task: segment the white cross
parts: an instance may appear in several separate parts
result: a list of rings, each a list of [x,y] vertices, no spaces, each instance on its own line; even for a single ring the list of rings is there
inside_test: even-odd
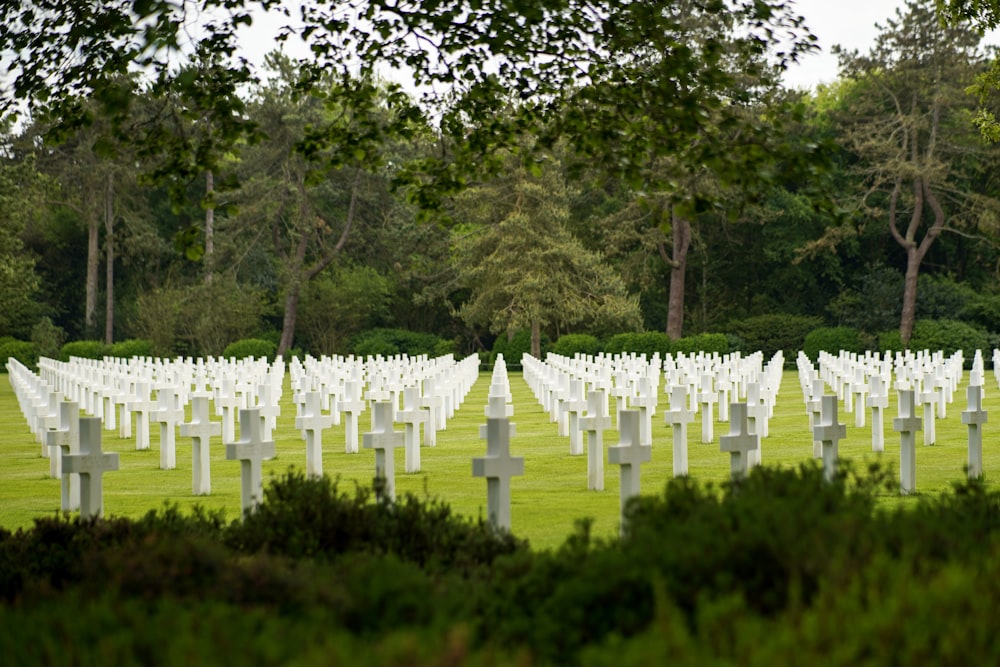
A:
[[[730,403],[730,429],[728,434],[720,437],[720,451],[731,453],[731,475],[734,480],[739,480],[746,476],[748,468],[748,453],[758,448],[759,444],[759,436],[749,432],[746,403]]]
[[[830,394],[821,396],[821,407],[820,422],[813,427],[813,439],[822,443],[824,477],[825,481],[832,482],[836,474],[839,441],[846,438],[846,425],[837,422],[838,396]]]
[[[61,509],[67,511],[79,509],[80,505],[80,479],[78,475],[67,473],[60,464],[64,455],[76,455],[80,452],[79,411],[79,404],[72,401],[62,401],[59,406],[60,428],[46,431],[45,442],[49,449],[51,476],[61,479]]]
[[[332,427],[333,417],[322,413],[322,396],[320,392],[310,391],[305,394],[305,401],[302,414],[295,419],[295,427],[304,434],[306,442],[306,476],[318,478],[323,476],[322,445],[322,430]]]
[[[588,490],[604,490],[604,460],[603,431],[612,429],[612,421],[608,411],[607,393],[602,389],[592,389],[588,394],[587,399],[588,411],[580,420],[580,428],[587,433],[588,477]]]
[[[982,477],[982,425],[987,422],[988,414],[982,407],[983,387],[979,384],[973,384],[971,380],[967,390],[967,399],[968,409],[962,412],[962,422],[968,426],[968,465],[967,474],[970,479]]]
[[[80,510],[82,518],[94,518],[103,516],[103,472],[119,470],[119,456],[117,452],[103,453],[101,444],[102,423],[100,418],[88,418],[79,419],[80,439],[80,453],[64,455],[62,459],[63,472],[71,474],[75,473],[80,476]]]
[[[933,385],[933,378],[927,378],[928,385],[925,391],[921,392],[919,397],[924,409],[923,432],[923,442],[925,446],[935,445],[936,441],[936,417],[935,415],[939,397],[940,388]]]
[[[272,436],[272,431],[275,427],[277,418],[280,414],[280,406],[279,401],[280,397],[273,396],[272,386],[267,383],[258,385],[257,396],[257,405],[262,421],[262,435],[264,439],[270,440]]]
[[[641,493],[641,464],[651,461],[651,447],[641,445],[640,426],[640,416],[637,410],[626,409],[619,412],[619,443],[608,448],[608,463],[619,465],[621,478],[620,485],[620,505],[622,530],[625,531],[626,521],[625,511],[629,499]]]
[[[259,411],[255,408],[240,409],[240,440],[226,444],[226,460],[239,460],[241,464],[241,505],[244,516],[250,513],[263,499],[262,462],[275,456],[275,443],[271,440],[263,440],[261,431],[262,424]]]
[[[216,392],[214,400],[216,415],[222,417],[222,441],[227,443],[235,440],[235,419],[242,399],[236,394],[233,381],[229,377],[222,380],[221,387]]]
[[[582,431],[580,425],[580,420],[588,406],[585,396],[586,391],[584,381],[580,379],[571,379],[569,386],[569,396],[564,406],[567,420],[567,425],[570,442],[570,455],[583,455]]]
[[[488,418],[485,426],[481,430],[481,435],[485,429],[485,438],[487,442],[487,456],[472,458],[472,476],[477,477],[485,477],[487,481],[487,509],[488,519],[495,527],[509,531],[511,526],[510,504],[511,506],[510,480],[511,476],[520,476],[524,474],[524,457],[511,457],[509,449],[511,436],[515,430],[508,418]]]
[[[698,394],[698,400],[701,407],[702,417],[702,443],[710,443],[714,441],[714,429],[713,425],[714,419],[714,403],[718,402],[718,395],[713,389],[713,376],[709,374],[703,374],[701,377],[701,390]]]
[[[222,436],[222,423],[210,421],[209,410],[209,398],[208,394],[194,393],[191,397],[191,421],[180,425],[180,436],[192,438],[192,486],[194,495],[207,495],[211,493],[210,458],[209,444],[212,436]]]
[[[160,468],[165,470],[176,469],[176,425],[184,420],[184,410],[178,404],[179,399],[178,392],[173,387],[161,387],[157,392],[157,409],[151,413],[151,420],[160,424]]]
[[[359,415],[365,410],[366,402],[361,399],[361,387],[359,382],[355,380],[347,380],[344,385],[344,399],[338,403],[338,411],[347,415],[344,422],[345,430],[345,453],[358,453],[358,427]]]
[[[403,432],[392,431],[392,404],[386,401],[376,401],[372,403],[373,419],[373,431],[363,434],[363,448],[375,450],[376,464],[376,478],[381,478],[384,482],[386,495],[390,500],[395,501],[395,481],[394,452],[397,447],[405,447],[405,438]]]
[[[915,401],[914,390],[899,390],[898,417],[893,422],[893,429],[901,434],[900,465],[900,479],[901,493],[905,495],[915,491],[915,446],[916,438],[915,433],[921,429],[921,418],[915,415]]]
[[[872,452],[884,452],[884,419],[883,412],[888,406],[888,396],[882,376],[873,373],[869,381],[870,386],[869,395],[866,401],[871,410],[872,422]]]
[[[128,410],[136,415],[136,451],[150,449],[149,434],[149,427],[150,413],[156,409],[156,404],[150,398],[149,384],[140,381],[136,386],[136,394],[133,401],[127,404]]]
[[[436,381],[432,378],[427,378],[423,380],[421,407],[428,412],[425,429],[425,442],[427,447],[436,447],[436,433],[438,429],[438,424],[443,418],[442,412],[444,403],[442,397],[436,394]]]
[[[427,421],[429,415],[420,406],[420,389],[416,386],[408,386],[403,389],[403,398],[404,408],[397,413],[397,420],[404,424],[405,458],[405,472],[410,473],[420,472],[421,467],[421,459],[420,455],[421,437],[420,424]]]
[[[670,409],[665,412],[665,423],[672,427],[673,441],[673,470],[674,476],[688,475],[688,460],[687,425],[693,421],[695,416],[688,406],[687,385],[672,385],[670,392]]]

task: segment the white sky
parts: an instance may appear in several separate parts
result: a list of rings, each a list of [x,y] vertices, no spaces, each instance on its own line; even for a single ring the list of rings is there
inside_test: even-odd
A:
[[[802,88],[812,88],[821,83],[830,83],[836,79],[838,71],[837,60],[832,51],[832,46],[839,45],[851,50],[856,49],[864,53],[869,49],[878,33],[875,23],[885,24],[887,19],[895,16],[895,9],[905,7],[905,0],[791,0],[795,11],[805,17],[807,26],[818,38],[821,51],[803,59],[801,63],[791,66],[785,77],[786,84],[791,87]],[[266,34],[275,29],[275,24],[264,17],[259,17],[246,41],[251,59],[259,64],[263,58],[262,52],[275,47],[274,43]],[[286,51],[295,56],[305,50],[300,47],[297,54],[294,43],[290,42],[286,46]],[[1000,44],[1000,37],[995,33],[987,38],[988,43]],[[286,6],[295,7],[302,0],[285,0]]]
[[[838,73],[837,60],[830,47],[836,45],[866,53],[873,43],[879,31],[874,24],[886,25],[888,19],[894,17],[896,9],[905,7],[905,0],[793,0],[795,11],[806,18],[806,24],[818,38],[821,51],[805,58],[801,63],[790,67],[785,76],[785,82],[789,87],[802,88],[813,88],[820,83],[830,83],[836,79]],[[999,43],[995,32],[988,34],[984,41],[993,44]]]

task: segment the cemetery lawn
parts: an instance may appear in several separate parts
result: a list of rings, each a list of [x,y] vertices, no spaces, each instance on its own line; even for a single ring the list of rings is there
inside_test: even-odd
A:
[[[605,462],[605,491],[587,491],[587,456],[570,456],[568,438],[560,436],[518,372],[510,372],[516,433],[511,440],[511,455],[525,458],[525,476],[511,479],[511,531],[537,550],[555,550],[575,531],[575,521],[590,518],[594,537],[613,538],[619,531],[619,467]],[[177,436],[177,469],[167,471],[159,469],[159,425],[152,425],[150,450],[136,451],[134,441],[117,438],[117,431],[104,431],[104,451],[120,453],[120,470],[104,475],[104,504],[106,516],[138,518],[169,503],[186,513],[197,505],[209,511],[223,510],[228,521],[240,516],[239,462],[227,461],[220,439],[211,441],[211,496],[192,495],[191,440]],[[485,444],[477,435],[483,422],[490,374],[484,372],[445,430],[438,433],[436,448],[422,447],[422,472],[404,474],[402,447],[396,453],[396,495],[412,494],[422,500],[434,499],[449,505],[456,514],[475,520],[485,516],[486,480],[471,477],[471,459],[485,454]],[[57,515],[60,499],[60,482],[49,477],[49,465],[19,410],[9,382],[1,380],[0,391],[0,526],[9,530],[31,527],[35,519]],[[917,435],[916,494],[905,498],[886,490],[876,498],[881,507],[913,506],[919,497],[939,494],[963,479],[967,456],[967,428],[960,420],[965,407],[965,384],[960,385],[946,418],[937,422],[937,443],[925,447],[922,432]],[[795,372],[786,370],[767,438],[762,441],[762,464],[790,468],[813,461],[808,419]],[[897,412],[893,391],[884,421],[885,453],[871,453],[870,411],[866,411],[866,427],[854,427],[854,417],[840,408],[839,421],[847,425],[847,438],[840,443],[840,457],[859,471],[876,461],[899,471],[899,435],[891,429]],[[341,424],[323,432],[323,469],[343,490],[353,492],[355,485],[370,487],[374,473],[374,453],[365,449],[354,455],[344,453],[344,428]],[[275,438],[277,456],[263,465],[264,483],[305,466],[305,441],[294,427],[294,411],[287,376]],[[690,478],[720,487],[729,477],[730,459],[719,451],[719,436],[728,432],[728,424],[714,423],[714,443],[701,444],[701,415],[688,427]],[[642,495],[660,496],[672,472],[672,435],[662,416],[668,399],[661,387],[659,406],[653,420],[653,460],[642,468]],[[992,446],[993,419],[984,426],[983,466],[986,489],[995,490],[1000,466],[1000,449]],[[1000,396],[991,373],[988,378],[983,408],[1000,418]],[[367,410],[359,420],[360,433],[370,429],[371,412]],[[605,447],[617,443],[617,431],[604,432]]]

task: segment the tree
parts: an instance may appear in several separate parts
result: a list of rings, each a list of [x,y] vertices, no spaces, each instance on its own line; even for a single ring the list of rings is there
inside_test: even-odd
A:
[[[35,270],[35,258],[26,252],[21,238],[27,218],[33,214],[41,199],[41,178],[35,171],[31,160],[12,165],[5,161],[0,166],[0,335],[26,336],[31,329],[33,316],[37,315],[34,294],[39,285],[39,278]]]
[[[277,353],[288,351],[294,340],[300,298],[307,285],[342,256],[346,243],[357,225],[376,220],[387,207],[387,183],[381,172],[384,164],[383,149],[389,137],[407,135],[408,118],[396,115],[391,105],[395,93],[373,82],[326,79],[326,88],[306,97],[296,93],[299,72],[286,57],[271,57],[277,76],[261,88],[250,106],[269,139],[247,150],[238,212],[233,221],[250,229],[268,229],[283,299],[281,336]],[[364,94],[340,95],[345,88],[365,90]],[[344,106],[362,101],[359,106]]]
[[[978,48],[981,36],[967,25],[942,26],[929,1],[907,3],[905,13],[899,10],[883,29],[869,55],[840,52],[842,73],[855,81],[849,105],[844,106],[844,138],[859,160],[857,171],[864,184],[863,209],[867,215],[885,218],[892,238],[905,251],[906,263],[899,333],[904,344],[909,342],[916,316],[917,290],[921,264],[942,232],[992,223],[999,205],[995,199],[975,194],[968,186],[970,170],[980,168],[987,151],[976,140],[972,126],[968,122],[972,108],[964,90],[982,68],[983,58]]]
[[[540,356],[542,329],[563,333],[575,326],[602,333],[639,328],[640,319],[637,299],[627,295],[624,283],[599,254],[588,251],[566,229],[568,210],[565,188],[557,169],[549,163],[533,177],[522,167],[512,164],[507,175],[470,189],[461,195],[455,216],[467,223],[459,228],[455,249],[458,283],[470,289],[470,295],[458,313],[471,326],[486,326],[494,333],[511,337],[519,329],[531,329],[531,354]]]

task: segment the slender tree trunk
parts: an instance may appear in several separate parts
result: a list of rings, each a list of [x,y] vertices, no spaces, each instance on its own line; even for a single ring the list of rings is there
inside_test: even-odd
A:
[[[686,262],[691,240],[691,225],[687,216],[679,215],[672,210],[672,227],[671,252],[667,252],[665,245],[661,241],[659,249],[661,257],[671,269],[668,299],[668,314],[665,334],[673,340],[681,338],[683,330],[685,296]]]
[[[97,337],[97,326],[96,317],[100,259],[99,246],[99,216],[92,208],[88,215],[88,238],[85,295],[85,337],[91,339]]]
[[[289,288],[285,296],[283,323],[282,332],[277,351],[277,355],[283,355],[292,347],[297,317],[297,310],[299,302],[301,290],[301,282],[297,280]]]
[[[540,340],[541,341],[540,323],[538,319],[532,319],[531,323],[530,346],[532,356],[539,359],[541,358]],[[520,363],[519,359],[516,363]]]
[[[105,197],[105,247],[106,273],[105,277],[106,285],[105,314],[105,343],[109,345],[114,342],[114,265],[115,258],[114,237],[113,178],[109,172],[107,179]]]
[[[209,169],[206,173],[206,197],[209,202],[205,214],[205,225],[204,280],[206,284],[210,284],[213,279],[214,267],[214,201],[213,197],[214,189],[214,173]]]
[[[916,311],[916,302],[919,271],[922,257],[914,244],[907,248],[907,265],[904,280],[904,288],[900,326],[900,336],[904,346],[908,346],[914,328]]]

